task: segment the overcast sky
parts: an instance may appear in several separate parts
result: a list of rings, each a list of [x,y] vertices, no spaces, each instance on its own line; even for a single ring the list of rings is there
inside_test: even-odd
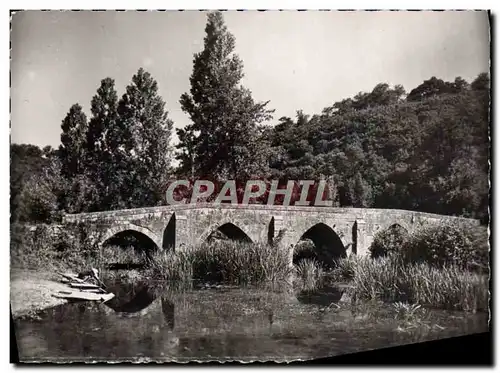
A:
[[[380,12],[258,11],[235,12],[224,12],[227,26],[236,38],[236,53],[243,59],[245,76],[243,84],[252,91],[255,101],[270,101],[269,108],[275,108],[274,123],[282,116],[293,116],[299,108],[310,114],[319,113],[323,108],[343,98],[351,97],[360,91],[370,91],[377,83],[402,84],[408,92],[432,75],[448,81],[460,76],[469,81],[489,69],[489,26],[486,12]],[[59,146],[61,122],[72,104],[79,103],[90,117],[90,100],[104,77],[115,78],[119,98],[135,72],[143,66],[158,82],[170,116],[178,128],[189,123],[189,117],[180,110],[179,99],[181,94],[189,90],[189,77],[192,71],[193,54],[202,49],[207,14],[199,11],[139,12],[92,12],[26,11],[13,15],[11,26],[11,142]]]

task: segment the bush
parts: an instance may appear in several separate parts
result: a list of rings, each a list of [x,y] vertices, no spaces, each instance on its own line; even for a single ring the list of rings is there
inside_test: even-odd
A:
[[[53,265],[62,254],[56,250],[57,242],[57,238],[47,225],[30,226],[18,224],[12,224],[10,232],[11,234],[11,241],[10,245],[11,261],[12,266],[30,269],[37,269],[43,267],[49,269],[53,269]]]
[[[313,241],[309,239],[302,239],[294,246],[293,250],[293,263],[297,264],[304,259],[313,259],[318,260],[318,258],[315,249],[315,245]]]
[[[16,267],[29,269],[56,270],[63,270],[70,269],[74,271],[92,266],[100,269],[100,261],[101,257],[99,252],[98,241],[88,234],[89,229],[83,225],[67,226],[63,227],[55,225],[40,224],[35,226],[31,226],[18,224],[11,224],[11,264]]]
[[[389,255],[400,255],[401,251],[408,237],[408,233],[406,229],[396,224],[382,231],[376,233],[374,240],[369,249],[372,257],[376,258]]]
[[[437,267],[442,267],[446,265],[452,265],[464,269],[486,272],[488,270],[489,258],[489,250],[487,237],[483,227],[463,227],[459,225],[446,224],[437,226],[427,226],[416,232],[405,242],[403,253],[403,257],[406,262],[415,263],[420,263],[424,262]]]

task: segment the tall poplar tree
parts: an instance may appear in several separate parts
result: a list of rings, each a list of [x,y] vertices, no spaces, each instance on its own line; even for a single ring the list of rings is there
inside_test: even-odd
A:
[[[116,208],[117,203],[117,196],[115,188],[119,183],[119,170],[116,166],[118,163],[118,151],[121,141],[117,135],[120,131],[118,117],[118,96],[115,87],[115,80],[109,77],[102,80],[100,86],[91,101],[91,110],[92,116],[90,120],[86,138],[86,155],[85,159],[86,169],[86,173],[90,181],[98,192],[91,210],[100,209],[99,210]]]
[[[170,172],[170,161],[171,153],[170,142],[173,123],[168,117],[163,98],[159,95],[157,82],[150,74],[141,68],[132,78],[132,82],[126,88],[126,92],[122,97],[118,105],[119,125],[119,131],[117,135],[121,137],[119,143],[117,163],[121,173],[120,188],[119,192],[122,197],[122,205],[127,208],[158,205],[164,202],[164,196]]]
[[[243,63],[235,53],[235,38],[228,30],[224,22],[222,12],[209,13],[205,30],[204,49],[194,55],[194,66],[190,80],[191,86],[190,93],[184,93],[180,100],[182,110],[190,116],[191,123],[178,131],[180,142],[177,146],[179,152],[180,169],[187,173],[192,171],[197,177],[234,178],[244,178],[252,176],[262,177],[267,170],[268,154],[269,149],[263,138],[261,123],[271,118],[272,110],[266,110],[267,102],[254,102],[250,91],[239,84],[243,76]]]
[[[84,172],[84,164],[83,160],[85,151],[84,147],[87,128],[87,119],[85,114],[79,104],[73,104],[62,122],[61,126],[62,130],[61,139],[61,144],[59,148],[59,154],[61,161],[62,168],[61,172],[64,177],[70,179]]]

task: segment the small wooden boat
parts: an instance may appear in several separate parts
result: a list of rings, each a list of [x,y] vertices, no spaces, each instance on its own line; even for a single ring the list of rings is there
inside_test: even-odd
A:
[[[111,299],[115,296],[113,293],[108,293],[104,290],[105,286],[98,277],[98,271],[92,267],[90,270],[79,274],[58,272],[58,274],[63,277],[62,282],[68,285],[68,290],[59,291],[58,293],[53,294],[54,297],[72,300],[97,301],[105,302]],[[87,280],[95,280],[99,285],[88,283]]]
[[[95,293],[75,291],[71,292],[61,291],[52,295],[57,298],[61,298],[71,300],[99,301],[106,302],[115,297],[113,293]]]

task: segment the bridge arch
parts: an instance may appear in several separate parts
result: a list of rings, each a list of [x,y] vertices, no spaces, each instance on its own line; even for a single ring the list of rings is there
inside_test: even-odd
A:
[[[304,258],[313,258],[317,260],[327,267],[332,267],[337,259],[347,256],[347,250],[348,246],[342,238],[343,235],[339,235],[332,227],[322,222],[316,222],[311,225],[304,231],[295,236],[293,243],[294,247],[294,260],[295,263]],[[296,250],[295,248],[300,250],[297,244],[304,239],[309,239],[314,244],[314,248],[309,248],[302,253]]]
[[[148,239],[155,245],[155,249],[161,249],[161,241],[159,237],[148,229],[131,223],[122,224],[111,227],[105,232],[100,241],[100,247],[102,248],[107,241],[118,235],[122,233],[131,233],[135,235],[139,234]]]
[[[223,221],[212,224],[201,234],[197,241],[198,244],[203,244],[214,232],[219,231],[221,232],[230,238],[241,240],[249,242],[258,242],[247,230],[243,224],[238,224],[232,221],[227,221]]]

